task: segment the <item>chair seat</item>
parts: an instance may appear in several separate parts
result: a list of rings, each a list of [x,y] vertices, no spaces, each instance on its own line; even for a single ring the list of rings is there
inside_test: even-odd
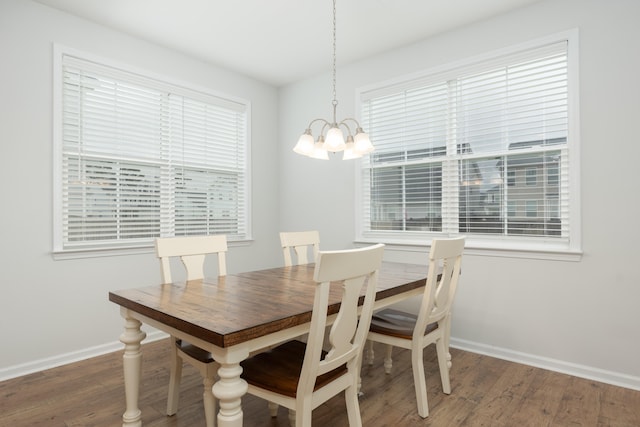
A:
[[[297,388],[307,345],[301,341],[293,340],[265,352],[257,354],[241,363],[243,369],[242,378],[252,385],[290,397],[296,397]],[[346,366],[344,365],[318,377],[316,381],[314,391],[320,388],[348,372]],[[326,351],[322,351],[322,359],[326,355]]]
[[[378,312],[373,315],[370,327],[370,331],[405,339],[411,340],[413,335],[413,331],[417,320],[417,316],[405,312],[392,309],[385,309]],[[432,323],[427,325],[425,334],[432,332],[438,328],[438,323]]]
[[[211,354],[211,353],[192,344],[185,342],[181,340],[176,340],[176,347],[184,353],[192,358],[197,360],[203,363],[213,363],[215,362]]]

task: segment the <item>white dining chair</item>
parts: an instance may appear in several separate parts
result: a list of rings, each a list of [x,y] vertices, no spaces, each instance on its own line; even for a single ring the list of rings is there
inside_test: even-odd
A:
[[[302,265],[310,263],[309,259],[314,263],[319,251],[319,240],[320,242],[319,232],[315,230],[309,230],[311,231],[280,232],[280,238],[283,254],[285,267],[289,267],[295,265]],[[269,402],[269,407],[272,417],[277,416],[278,406],[272,402]],[[306,342],[308,334],[304,334],[296,339]]]
[[[200,279],[204,278],[204,265],[207,255],[217,255],[219,276],[226,276],[226,263],[227,241],[226,236],[222,235],[204,236],[161,238],[156,239],[156,252],[161,262],[161,270],[163,283],[172,283],[171,258],[179,258],[184,266],[187,276],[187,281]],[[212,391],[219,366],[214,360],[209,352],[189,343],[171,336],[171,362],[169,388],[167,404],[167,415],[173,415],[177,412],[183,361],[189,363],[199,371],[203,378],[203,402],[207,427],[214,427],[216,415],[216,401]]]
[[[365,248],[339,251],[319,252],[314,271],[315,293],[309,333],[307,343],[296,340],[289,341],[265,352],[256,355],[241,363],[243,369],[242,378],[248,383],[248,393],[289,409],[290,424],[294,427],[311,427],[312,410],[344,390],[350,427],[358,427],[362,425],[358,399],[358,385],[361,357],[371,318],[384,245],[379,244]],[[323,350],[330,290],[333,282],[341,282],[342,292],[340,307],[329,334],[329,352]],[[358,318],[358,302],[363,290],[365,295],[361,313]]]
[[[287,232],[281,232],[280,237],[284,258],[285,266],[308,264],[315,261],[319,251],[319,245],[320,239],[318,231],[313,230],[311,231]],[[309,254],[310,250],[313,258],[309,262]],[[292,257],[295,253],[295,265],[293,261],[294,257]]]
[[[451,394],[449,371],[451,366],[451,357],[449,351],[449,345],[451,321],[451,309],[457,289],[465,240],[461,237],[452,239],[434,239],[429,254],[429,266],[427,279],[419,310],[417,315],[389,308],[374,313],[370,327],[367,357],[369,364],[373,364],[373,342],[387,344],[384,362],[385,373],[390,374],[392,366],[392,347],[410,349],[415,390],[419,415],[424,418],[429,414],[423,356],[423,348],[435,342],[443,393]]]

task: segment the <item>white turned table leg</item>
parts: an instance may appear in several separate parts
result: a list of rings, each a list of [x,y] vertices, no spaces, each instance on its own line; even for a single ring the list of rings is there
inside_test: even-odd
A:
[[[120,341],[125,344],[123,359],[126,405],[126,410],[123,416],[123,427],[142,427],[141,412],[138,406],[139,390],[141,375],[142,356],[141,347],[141,341],[146,337],[146,333],[140,330],[141,322],[131,317],[126,309],[122,309],[121,314],[125,321],[125,329],[120,337]]]
[[[213,386],[212,390],[219,403],[219,412],[217,417],[218,427],[242,427],[243,421],[243,414],[241,404],[241,397],[247,392],[248,388],[247,382],[240,378],[242,369],[238,363],[221,363],[218,373],[219,379]]]

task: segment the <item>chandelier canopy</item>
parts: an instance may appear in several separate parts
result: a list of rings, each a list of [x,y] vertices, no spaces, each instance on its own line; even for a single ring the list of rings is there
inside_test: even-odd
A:
[[[311,121],[304,132],[300,137],[293,151],[312,158],[325,160],[329,159],[328,152],[343,152],[343,160],[356,159],[374,150],[373,144],[356,119],[352,118],[346,118],[338,122],[336,118],[336,113],[338,102],[336,98],[336,0],[333,0],[333,67],[332,71],[333,77],[333,98],[332,102],[333,112],[333,117],[332,121],[321,118],[316,118]],[[320,132],[315,140],[311,128],[317,123],[321,124]]]

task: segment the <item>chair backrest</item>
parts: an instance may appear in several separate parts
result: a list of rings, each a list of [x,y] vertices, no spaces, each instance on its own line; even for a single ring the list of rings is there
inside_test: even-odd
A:
[[[171,257],[179,257],[183,264],[187,273],[187,280],[203,279],[204,275],[204,262],[207,255],[212,254],[217,254],[218,262],[218,273],[221,277],[226,275],[226,262],[227,240],[225,235],[212,235],[210,236],[196,236],[182,237],[160,238],[156,238],[156,253],[161,261],[161,270],[163,283],[172,283],[170,263]]]
[[[429,256],[429,266],[426,285],[413,335],[414,339],[424,335],[427,325],[444,319],[450,312],[454,299],[460,274],[462,257],[465,241],[463,237],[448,239],[433,239]]]
[[[281,232],[280,235],[281,245],[283,250],[285,266],[290,266],[294,265],[292,259],[292,251],[295,252],[296,258],[296,265],[307,264],[309,263],[308,254],[309,247],[311,247],[314,259],[310,262],[314,262],[318,255],[319,249],[319,231],[312,231],[290,232]]]
[[[364,248],[338,251],[320,251],[315,264],[314,279],[317,282],[313,309],[305,356],[297,391],[298,396],[309,395],[313,392],[317,376],[321,375],[346,364],[349,369],[353,368],[356,376],[359,375],[357,363],[363,347],[370,325],[378,278],[378,271],[381,265],[384,248],[383,243]],[[340,309],[329,333],[328,344],[324,342],[327,317],[327,309],[331,282],[341,282],[343,291]],[[358,315],[358,303],[364,287],[365,298],[359,317]],[[321,361],[323,346],[330,349]]]

